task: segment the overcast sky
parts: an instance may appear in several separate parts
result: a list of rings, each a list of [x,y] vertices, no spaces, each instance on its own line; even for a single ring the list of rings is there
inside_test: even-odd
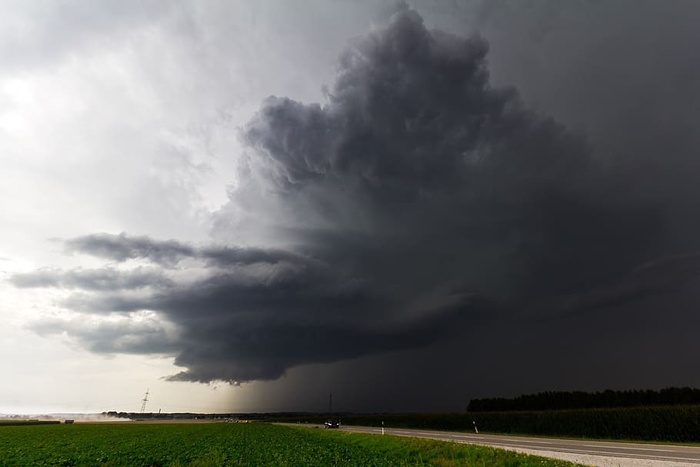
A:
[[[0,223],[0,413],[139,411],[145,390],[150,390],[148,411],[244,411],[325,410],[332,390],[337,411],[462,411],[472,397],[507,396],[550,390],[650,389],[700,384],[696,369],[700,267],[700,63],[696,51],[700,5],[694,1],[410,1],[106,1],[0,1],[0,157],[2,173]]]

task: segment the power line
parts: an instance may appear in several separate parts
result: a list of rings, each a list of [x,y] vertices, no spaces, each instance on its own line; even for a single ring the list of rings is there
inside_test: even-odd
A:
[[[141,414],[145,413],[146,405],[148,401],[149,390],[150,388],[146,391],[144,398],[143,398],[140,412]]]

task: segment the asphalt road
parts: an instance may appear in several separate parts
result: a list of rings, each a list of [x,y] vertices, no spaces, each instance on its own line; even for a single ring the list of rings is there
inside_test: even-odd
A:
[[[603,457],[609,459],[615,458],[619,459],[674,462],[681,465],[700,465],[700,447],[696,446],[626,443],[614,442],[565,440],[544,438],[533,438],[522,436],[490,435],[433,431],[413,429],[405,429],[385,428],[385,434],[392,435],[427,438],[473,444],[485,445],[514,450],[520,450],[550,452]],[[355,432],[381,434],[381,428],[371,427],[349,426],[343,425],[340,430]]]

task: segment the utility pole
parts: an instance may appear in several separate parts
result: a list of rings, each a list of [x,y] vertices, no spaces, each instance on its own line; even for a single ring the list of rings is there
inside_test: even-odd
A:
[[[142,401],[142,403],[140,412],[141,414],[145,413],[145,411],[146,405],[148,401],[149,390],[148,388]]]
[[[332,402],[333,396],[331,391],[329,395],[329,414],[331,414],[333,413]]]

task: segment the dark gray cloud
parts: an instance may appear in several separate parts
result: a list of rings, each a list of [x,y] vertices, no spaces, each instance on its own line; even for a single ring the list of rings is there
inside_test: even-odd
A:
[[[59,336],[66,331],[86,348],[94,352],[111,354],[115,353],[138,354],[160,354],[165,355],[177,352],[176,335],[173,331],[152,316],[139,316],[134,319],[125,318],[101,322],[93,320],[87,320],[82,317],[75,319],[48,318],[34,324],[31,328],[38,334],[44,336]]]
[[[200,250],[198,256],[206,260],[209,264],[223,267],[239,265],[247,265],[259,263],[277,264],[282,263],[293,263],[302,264],[311,260],[311,259],[290,251],[275,249],[248,247],[210,246]]]
[[[12,276],[12,282],[18,287],[60,287],[79,290],[60,302],[63,307],[82,313],[105,318],[120,316],[126,319],[147,311],[177,329],[176,338],[167,340],[167,348],[176,355],[176,364],[189,369],[172,379],[200,381],[223,380],[234,382],[275,379],[283,375],[287,369],[306,363],[332,362],[368,354],[423,346],[451,333],[452,327],[468,318],[479,318],[475,311],[481,308],[476,297],[459,290],[449,290],[418,308],[418,312],[429,312],[428,316],[403,314],[406,305],[388,297],[360,278],[349,275],[348,271],[296,253],[256,248],[207,247],[200,249],[171,241],[161,242],[145,237],[135,239],[122,235],[100,235],[100,248],[82,248],[102,256],[128,258],[121,252],[135,243],[149,245],[148,251],[174,250],[191,252],[190,259],[200,262],[204,276],[178,282],[172,279],[141,282],[146,277],[137,270],[40,271]],[[115,329],[108,324],[86,328],[82,321],[57,321],[36,323],[35,330],[42,334],[64,330],[94,351],[121,352],[130,342],[134,343],[133,353],[163,353],[164,336],[151,323],[144,329],[137,323],[119,321]],[[104,243],[118,253],[105,255]],[[162,255],[145,256],[160,264]],[[101,282],[108,277],[113,286]],[[191,267],[177,272],[188,272]]]
[[[481,2],[482,28],[488,32],[493,51],[491,61],[499,82],[516,83],[525,97],[570,125],[584,131],[596,150],[596,155],[607,164],[616,166],[620,195],[640,197],[648,201],[663,202],[665,210],[677,209],[697,194],[697,148],[700,143],[695,123],[700,116],[700,89],[696,84],[700,69],[690,45],[698,40],[696,22],[700,16],[700,7],[693,1],[675,0],[662,4],[652,0],[635,1],[623,0],[616,2],[580,2],[573,4],[558,2]]]
[[[11,283],[17,287],[23,288],[46,287],[54,287],[70,289],[80,289],[90,291],[109,291],[129,289],[139,289],[149,287],[156,287],[160,288],[172,285],[172,281],[166,278],[160,271],[154,270],[137,269],[129,272],[120,271],[112,268],[104,268],[92,270],[75,270],[65,271],[57,269],[43,269],[27,273],[14,274],[10,279]]]
[[[614,282],[603,283],[598,286],[588,289],[582,289],[577,292],[562,296],[552,296],[536,303],[536,308],[529,310],[523,310],[523,316],[530,320],[534,314],[537,320],[546,320],[555,316],[559,317],[570,314],[582,314],[589,310],[614,309],[617,304],[628,308],[633,307],[650,297],[671,297],[680,293],[692,286],[700,277],[700,254],[694,252],[688,254],[663,257],[640,265]]]
[[[298,225],[300,240],[313,249],[322,246],[338,257],[336,263],[368,261],[359,267],[384,275],[399,274],[404,281],[412,268],[417,276],[411,285],[450,280],[468,283],[477,290],[507,296],[542,293],[544,288],[562,294],[619,275],[647,258],[660,233],[662,221],[654,206],[614,197],[616,179],[595,162],[585,141],[550,118],[542,117],[524,107],[515,90],[491,87],[486,63],[487,43],[479,37],[466,38],[426,30],[418,13],[405,8],[393,16],[390,25],[358,41],[342,54],[338,76],[325,105],[305,105],[286,98],[270,98],[243,132],[243,139],[252,149],[250,166],[274,185],[264,188],[294,213],[312,213],[303,218],[307,225]],[[387,264],[387,272],[372,262]]]
[[[111,289],[88,279],[99,271],[36,272],[11,278],[16,285],[74,288],[62,305],[95,316],[129,316],[146,311],[178,330],[166,340],[156,334],[140,333],[134,352],[171,352],[184,371],[171,379],[197,381],[225,380],[232,382],[275,379],[298,366],[385,355],[395,374],[409,373],[415,362],[398,364],[401,355],[425,355],[419,370],[432,376],[456,355],[479,355],[473,371],[494,388],[506,382],[489,374],[490,364],[500,368],[514,352],[521,370],[534,358],[532,377],[515,370],[505,372],[527,389],[546,379],[547,365],[556,364],[561,376],[556,387],[582,380],[573,373],[577,364],[591,376],[615,347],[615,333],[629,337],[628,343],[645,355],[650,326],[660,319],[657,305],[665,299],[678,304],[673,316],[677,322],[687,321],[697,270],[694,206],[681,193],[694,192],[689,181],[698,175],[690,161],[694,139],[675,140],[662,155],[660,139],[644,144],[645,134],[626,147],[607,145],[600,132],[580,134],[528,107],[516,89],[491,84],[487,40],[429,30],[417,12],[400,4],[382,26],[352,42],[340,56],[336,79],[326,91],[326,102],[311,105],[285,97],[269,97],[239,134],[247,150],[228,204],[218,212],[213,233],[219,244],[206,246],[127,235],[94,234],[66,241],[66,249],[122,263],[135,259],[164,267],[164,278],[142,289],[132,272],[115,273]],[[90,331],[65,322],[62,328],[95,351],[127,351],[117,331]],[[602,341],[589,360],[573,344],[576,329]],[[571,372],[554,361],[548,341],[576,364]],[[683,172],[680,189],[654,177]],[[619,123],[628,137],[652,124],[637,126],[634,120]],[[643,364],[620,357],[616,367],[642,368]],[[674,326],[659,326],[670,340]],[[492,342],[506,339],[501,349]],[[250,238],[238,243],[242,231]],[[645,180],[655,189],[645,192]]]
[[[155,241],[146,236],[128,237],[124,232],[118,235],[104,234],[90,234],[65,241],[66,251],[71,252],[80,252],[107,259],[119,261],[141,258],[164,265],[172,265],[184,258],[192,256],[194,252],[192,247],[173,240],[165,241]]]
[[[65,250],[69,253],[82,253],[119,262],[135,259],[141,259],[163,266],[175,266],[181,261],[188,259],[203,259],[212,265],[225,267],[238,265],[260,263],[298,262],[305,261],[302,256],[293,252],[278,249],[213,245],[199,248],[195,246],[174,240],[155,240],[147,236],[129,236],[125,233],[115,234],[100,233],[82,236],[65,241]]]

